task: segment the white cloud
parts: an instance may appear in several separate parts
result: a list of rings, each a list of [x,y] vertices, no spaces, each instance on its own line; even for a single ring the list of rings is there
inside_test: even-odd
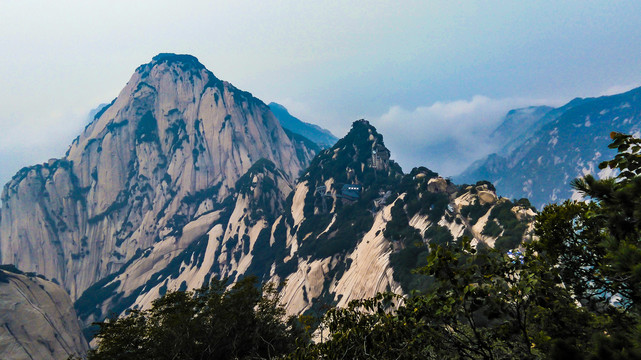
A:
[[[470,163],[487,155],[496,150],[499,145],[488,142],[489,135],[500,123],[510,109],[556,102],[539,99],[515,98],[494,99],[486,96],[478,95],[468,100],[458,100],[447,102],[439,102],[426,106],[420,106],[410,110],[397,106],[390,107],[388,111],[382,115],[369,117],[370,121],[384,137],[386,145],[392,150],[392,155],[403,167],[406,172],[416,166],[426,166],[446,176],[454,176],[466,168]]]
[[[82,113],[74,112],[63,113],[59,112],[52,112],[40,118],[0,119],[0,128],[2,128],[2,132],[0,132],[0,151],[23,147],[56,145],[68,139],[63,139],[71,135],[75,136],[79,134],[85,120],[87,111],[80,112]]]
[[[82,131],[88,111],[73,111],[68,113],[56,112],[45,114],[41,117],[27,118],[0,118],[0,168],[0,186],[5,185],[20,168],[44,162],[53,157],[62,157],[73,139]]]

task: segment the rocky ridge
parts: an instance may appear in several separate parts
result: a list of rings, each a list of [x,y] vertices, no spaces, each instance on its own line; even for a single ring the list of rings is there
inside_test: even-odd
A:
[[[425,286],[426,278],[410,272],[423,264],[430,244],[443,244],[468,235],[477,247],[491,246],[507,251],[527,239],[534,214],[526,201],[515,203],[497,196],[490,183],[458,186],[423,167],[404,174],[384,144],[383,137],[366,120],[355,121],[350,132],[330,148],[321,150],[306,137],[283,129],[264,103],[220,80],[189,55],[162,54],[137,69],[129,83],[111,104],[102,108],[71,146],[65,158],[21,170],[3,190],[0,223],[0,255],[3,261],[41,272],[60,281],[75,299],[75,309],[84,327],[131,308],[148,308],[152,301],[168,291],[198,288],[214,277],[227,278],[232,282],[251,274],[266,282],[284,283],[281,296],[288,314],[321,313],[324,305],[344,305],[353,299],[371,296],[381,291],[404,293]]]

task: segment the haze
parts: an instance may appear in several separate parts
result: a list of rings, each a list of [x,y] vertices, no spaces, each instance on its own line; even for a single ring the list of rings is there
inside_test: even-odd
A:
[[[19,168],[62,156],[73,138],[82,131],[90,109],[114,99],[136,68],[161,52],[190,53],[218,76],[268,103],[274,101],[285,105],[293,115],[331,130],[338,138],[345,134],[353,120],[366,117],[383,134],[392,154],[408,172],[413,166],[425,165],[447,176],[459,173],[466,165],[494,150],[484,139],[509,109],[538,104],[559,105],[577,96],[595,96],[627,90],[641,83],[641,2],[633,1],[469,1],[463,2],[441,1],[300,2],[290,1],[185,1],[177,6],[171,1],[0,1],[0,129],[0,181],[3,185]]]

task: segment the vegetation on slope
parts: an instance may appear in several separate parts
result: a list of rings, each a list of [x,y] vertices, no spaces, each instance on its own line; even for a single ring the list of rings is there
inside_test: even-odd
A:
[[[225,281],[214,280],[208,285],[194,291],[180,291],[170,292],[155,301],[151,309],[143,311],[133,309],[127,316],[112,319],[99,323],[99,330],[96,336],[99,340],[98,347],[89,353],[88,360],[106,359],[266,359],[293,352],[297,343],[307,340],[302,329],[294,319],[286,319],[283,308],[278,304],[277,289],[270,285],[263,286],[262,290],[257,287],[257,279],[253,277],[245,277],[227,291]]]

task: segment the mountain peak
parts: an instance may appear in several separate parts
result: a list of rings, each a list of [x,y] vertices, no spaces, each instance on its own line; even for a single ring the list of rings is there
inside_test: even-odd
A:
[[[338,183],[354,183],[367,184],[377,177],[376,173],[380,172],[382,176],[394,176],[402,174],[400,166],[390,159],[390,151],[385,147],[382,136],[367,120],[361,119],[354,122],[351,129],[346,136],[339,140],[333,147],[322,152],[313,160],[303,178],[312,179],[323,182],[328,177],[333,177]]]
[[[279,171],[279,176],[268,174],[265,178],[278,178],[279,189],[287,190],[287,184],[299,175],[315,152],[299,142],[294,145],[263,101],[216,78],[192,55],[159,54],[150,62],[139,67],[113,102],[102,108],[74,141],[63,159],[22,170],[2,195],[3,212],[0,221],[0,262],[11,262],[29,271],[35,271],[60,280],[75,299],[97,280],[114,273],[136,254],[136,250],[147,248],[165,238],[178,235],[186,223],[218,208],[234,191],[234,183],[261,158],[269,160]],[[32,214],[36,212],[43,218],[31,222]],[[45,182],[58,190],[46,189]],[[263,170],[269,170],[270,164],[264,163]],[[267,179],[264,188],[269,188]]]
[[[146,78],[150,75],[158,71],[151,71],[157,68],[161,72],[165,71],[162,69],[172,68],[180,72],[173,71],[176,76],[181,72],[188,74],[188,76],[193,82],[193,77],[202,78],[204,75],[212,85],[220,82],[196,57],[188,54],[160,53],[158,55],[154,56],[150,62],[139,66],[135,71],[141,75],[141,78]]]
[[[352,127],[344,139],[352,142],[361,149],[362,146],[373,151],[386,151],[389,155],[389,151],[385,146],[383,140],[383,136],[379,134],[375,127],[371,125],[368,120],[363,119],[353,121]]]
[[[197,68],[204,68],[204,67],[195,56],[187,54],[164,53],[160,53],[152,58],[152,63],[179,63],[192,65]]]

